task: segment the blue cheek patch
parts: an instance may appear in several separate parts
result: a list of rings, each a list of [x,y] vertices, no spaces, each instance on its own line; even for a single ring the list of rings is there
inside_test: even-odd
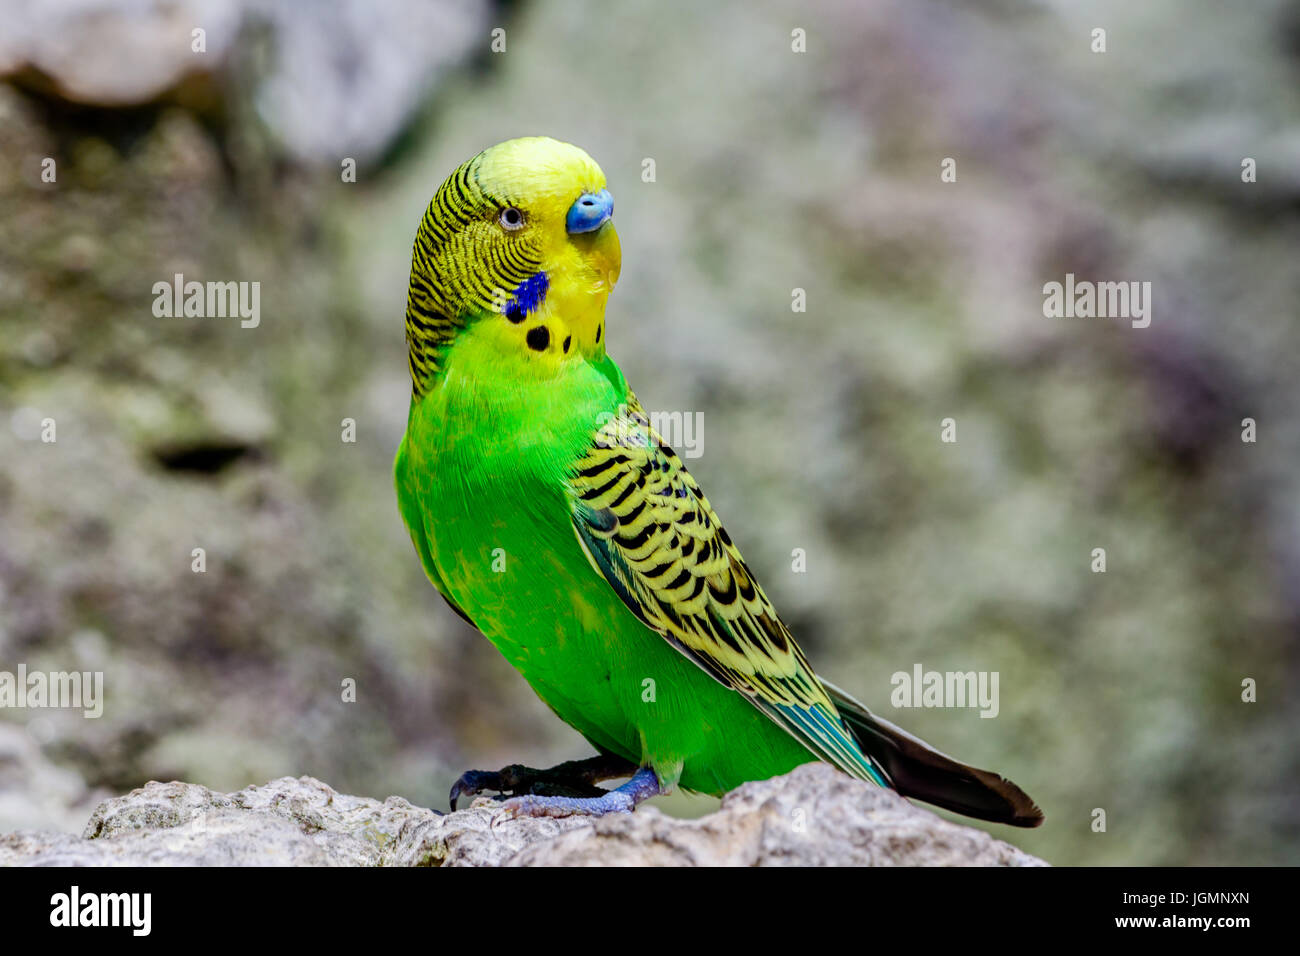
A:
[[[506,306],[505,315],[513,323],[518,323],[539,307],[546,297],[549,287],[549,278],[545,272],[539,272],[522,282],[514,291],[512,299]]]

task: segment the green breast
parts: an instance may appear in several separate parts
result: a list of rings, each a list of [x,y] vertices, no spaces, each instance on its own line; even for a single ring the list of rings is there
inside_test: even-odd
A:
[[[743,781],[783,772],[812,758],[809,752],[755,710],[742,696],[718,684],[634,616],[583,553],[571,524],[565,482],[573,463],[587,451],[597,426],[627,398],[627,386],[613,361],[567,363],[553,379],[514,374],[498,350],[478,349],[471,338],[455,346],[436,385],[412,404],[407,431],[394,468],[400,507],[431,580],[492,642],[557,714],[597,746],[659,769],[660,776],[690,789],[719,793]]]

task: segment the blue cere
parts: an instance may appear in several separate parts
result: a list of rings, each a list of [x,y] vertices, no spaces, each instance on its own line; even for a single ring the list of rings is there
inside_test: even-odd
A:
[[[582,194],[569,209],[566,218],[566,228],[568,233],[572,234],[592,232],[597,229],[612,217],[614,205],[613,198],[608,189],[603,189],[598,192],[590,192]]]

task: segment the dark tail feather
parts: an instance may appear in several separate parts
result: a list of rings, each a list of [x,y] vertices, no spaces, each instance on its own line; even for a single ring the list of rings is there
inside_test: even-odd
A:
[[[870,712],[863,705],[823,680],[825,687],[849,729],[865,752],[881,765],[899,793],[973,818],[1024,827],[1037,827],[1044,821],[1044,814],[1019,787],[996,774],[962,764],[938,752],[922,741]]]

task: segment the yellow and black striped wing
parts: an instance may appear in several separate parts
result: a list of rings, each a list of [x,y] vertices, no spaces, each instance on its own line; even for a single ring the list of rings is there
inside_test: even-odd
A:
[[[859,748],[815,674],[682,461],[654,429],[634,396],[597,430],[588,453],[577,463],[569,483],[576,536],[592,564],[639,619],[722,683],[749,697],[752,703],[821,757],[849,773],[884,785],[883,772]]]

